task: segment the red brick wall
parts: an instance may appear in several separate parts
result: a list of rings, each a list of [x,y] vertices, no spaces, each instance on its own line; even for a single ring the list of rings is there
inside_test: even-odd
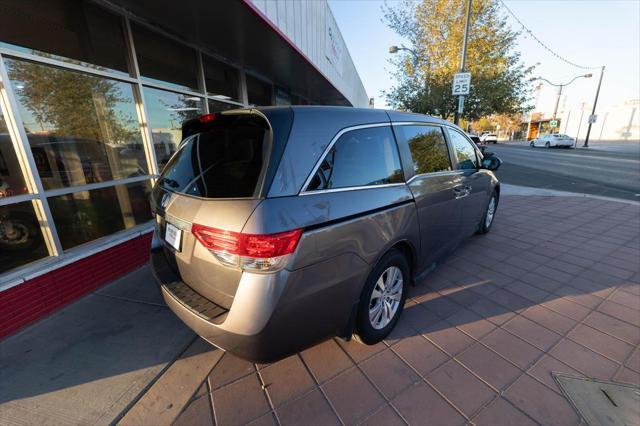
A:
[[[4,291],[0,292],[0,339],[9,335],[87,294],[120,276],[148,262],[152,233],[148,233],[37,277]]]

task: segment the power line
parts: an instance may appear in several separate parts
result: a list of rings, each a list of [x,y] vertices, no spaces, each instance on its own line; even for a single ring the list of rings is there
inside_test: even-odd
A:
[[[527,27],[524,24],[511,10],[505,3],[503,0],[499,0],[502,5],[513,18],[522,26],[523,30],[527,33],[539,44],[546,50],[554,56],[560,60],[574,67],[587,70],[598,69],[602,67],[595,67],[583,66],[575,63],[565,58],[558,54],[549,47],[543,42]]]

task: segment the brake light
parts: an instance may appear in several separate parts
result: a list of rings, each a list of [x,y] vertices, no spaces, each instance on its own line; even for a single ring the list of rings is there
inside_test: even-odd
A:
[[[201,123],[208,123],[215,120],[216,116],[216,114],[211,113],[213,114],[208,114],[202,115],[198,117],[198,121]]]
[[[213,228],[193,223],[192,228],[192,233],[203,246],[211,251],[220,262],[228,266],[234,266],[249,270],[267,272],[271,272],[281,269],[286,265],[289,255],[294,252],[302,233],[301,229],[272,234],[246,234]]]

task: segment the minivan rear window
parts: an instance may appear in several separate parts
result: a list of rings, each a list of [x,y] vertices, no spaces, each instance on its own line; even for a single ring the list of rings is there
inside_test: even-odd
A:
[[[185,139],[178,150],[166,165],[157,184],[167,190],[205,198],[239,198],[256,196],[259,190],[259,180],[266,162],[266,157],[268,148],[269,126],[265,119],[256,115],[217,115],[215,122],[204,130]]]

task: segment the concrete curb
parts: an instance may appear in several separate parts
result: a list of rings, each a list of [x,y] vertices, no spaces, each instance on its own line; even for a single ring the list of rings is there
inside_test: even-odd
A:
[[[633,205],[640,205],[640,201],[635,201],[609,197],[580,193],[568,192],[542,188],[538,188],[505,184],[501,184],[501,195],[518,196],[544,196],[567,197],[575,197],[599,199],[600,200],[618,202]]]

